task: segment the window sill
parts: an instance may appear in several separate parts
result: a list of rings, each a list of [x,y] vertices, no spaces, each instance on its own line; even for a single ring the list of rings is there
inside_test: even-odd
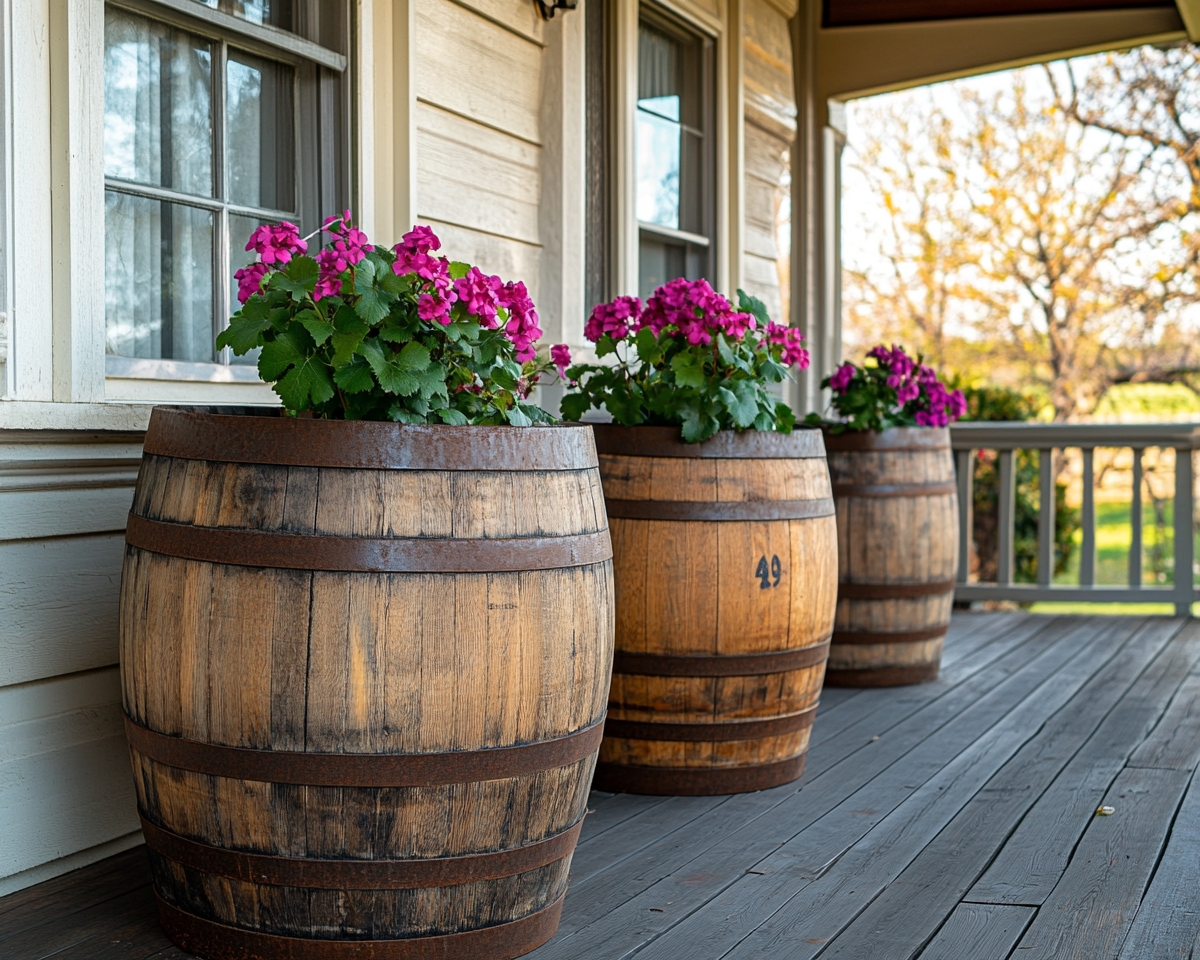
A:
[[[229,365],[157,359],[147,359],[116,356],[110,354],[105,357],[105,376],[112,378],[155,380],[178,382],[239,383],[262,384],[255,365]]]

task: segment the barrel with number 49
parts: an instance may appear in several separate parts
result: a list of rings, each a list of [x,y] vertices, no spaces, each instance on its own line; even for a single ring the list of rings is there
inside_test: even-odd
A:
[[[682,443],[678,428],[600,426],[594,429],[613,545],[616,598],[616,651],[606,727],[594,784],[597,789],[663,795],[702,795],[753,791],[792,781],[801,774],[823,679],[836,606],[837,566],[836,522],[823,441],[819,430],[802,429],[789,434],[723,431],[701,445]]]

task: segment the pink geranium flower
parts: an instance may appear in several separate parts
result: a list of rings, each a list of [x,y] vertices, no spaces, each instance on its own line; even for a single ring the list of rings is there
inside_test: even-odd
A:
[[[261,225],[251,235],[245,249],[256,251],[265,265],[288,264],[294,255],[306,253],[308,244],[299,235],[298,227],[294,224],[286,221],[276,225]]]
[[[263,279],[269,271],[268,266],[261,262],[256,262],[236,271],[234,276],[238,283],[238,301],[244,305],[250,297],[260,291]]]

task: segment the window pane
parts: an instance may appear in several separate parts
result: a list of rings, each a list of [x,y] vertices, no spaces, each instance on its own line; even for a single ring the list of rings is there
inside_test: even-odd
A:
[[[229,243],[230,259],[228,277],[230,296],[229,302],[231,311],[236,311],[240,306],[237,296],[238,284],[234,276],[237,270],[257,260],[257,253],[245,249],[249,237],[257,227],[269,221],[261,219],[230,214],[229,219]],[[232,364],[257,365],[260,348],[256,349],[242,356],[230,355],[229,359]]]
[[[214,360],[212,259],[213,215],[207,210],[109,191],[106,195],[105,288],[107,352],[121,356],[210,362]]]
[[[673,279],[684,276],[695,279],[688,271],[687,250],[683,246],[664,242],[643,233],[639,246],[639,296],[644,300],[648,298],[656,288]]]
[[[213,153],[211,83],[212,47],[208,42],[171,27],[110,8],[105,16],[105,119],[104,148],[106,176],[155,185],[202,196],[213,196]]]
[[[231,50],[227,70],[226,170],[228,199],[235,204],[286,211],[295,210],[295,161],[293,95],[295,73],[292,67]]]
[[[293,0],[194,0],[208,8],[218,9],[256,24],[266,24],[290,31],[294,30]]]
[[[637,159],[637,216],[639,220],[676,229],[680,228],[680,197],[681,107],[679,42],[643,24],[639,29],[639,82],[636,141]]]

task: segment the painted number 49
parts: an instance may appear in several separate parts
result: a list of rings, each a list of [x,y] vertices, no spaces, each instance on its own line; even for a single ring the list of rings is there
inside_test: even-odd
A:
[[[781,582],[782,568],[780,558],[776,555],[772,555],[769,565],[765,555],[759,559],[754,575],[760,579],[760,589],[767,589],[778,586]]]

